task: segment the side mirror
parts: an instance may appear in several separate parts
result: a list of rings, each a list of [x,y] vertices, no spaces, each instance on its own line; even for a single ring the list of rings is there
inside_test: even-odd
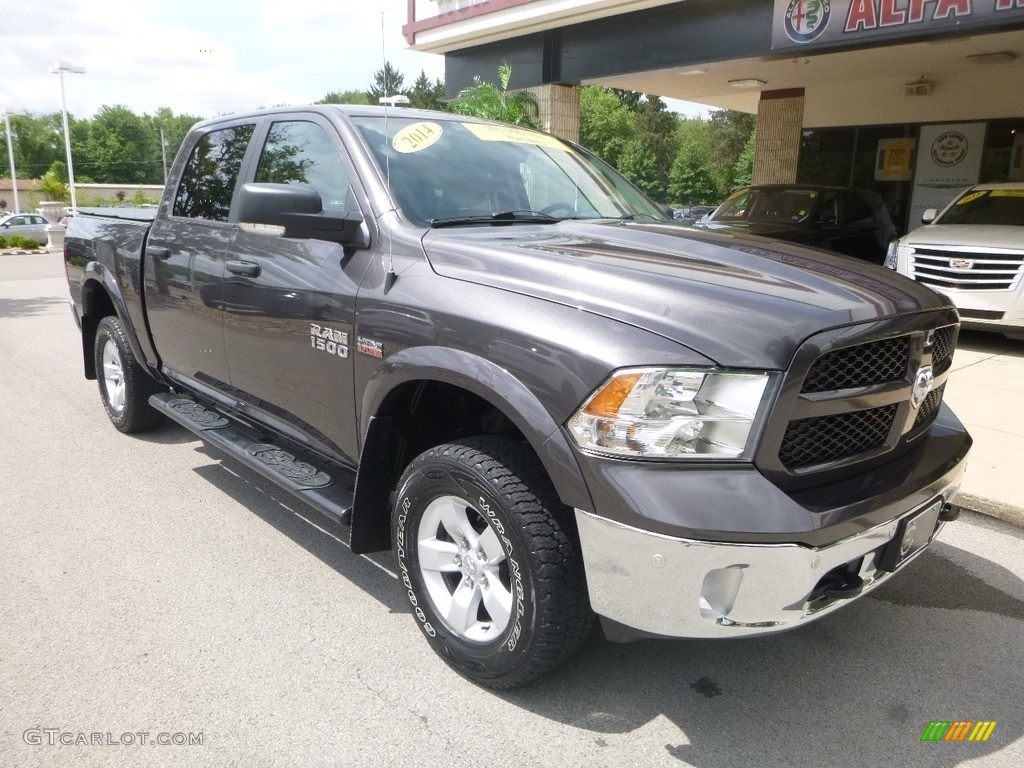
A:
[[[922,213],[921,220],[922,224],[930,224],[937,218],[938,214],[938,209],[934,208],[928,208]]]
[[[241,226],[255,225],[252,230],[285,237],[317,239],[335,242],[348,247],[365,248],[370,246],[363,227],[364,219],[359,213],[339,213],[323,211],[322,201],[319,194],[312,186],[303,184],[251,183],[243,185],[238,198],[239,222]]]

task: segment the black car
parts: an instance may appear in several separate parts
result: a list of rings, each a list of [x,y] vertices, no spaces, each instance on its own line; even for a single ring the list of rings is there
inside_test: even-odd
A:
[[[701,221],[705,217],[710,214],[715,210],[716,206],[712,205],[695,205],[691,206],[685,206],[674,210],[673,215],[674,220],[678,221],[685,224],[695,224]]]
[[[882,198],[873,191],[843,187],[807,185],[757,185],[740,188],[700,224],[710,230],[748,233],[820,248],[879,264],[883,262],[888,245],[896,236],[896,231]]]

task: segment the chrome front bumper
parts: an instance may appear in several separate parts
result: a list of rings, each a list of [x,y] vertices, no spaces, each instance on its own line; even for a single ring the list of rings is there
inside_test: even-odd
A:
[[[855,573],[863,582],[858,598],[884,583],[894,573],[879,568],[885,548],[899,535],[901,521],[950,501],[960,483],[944,489],[928,503],[875,527],[818,548],[795,544],[739,544],[673,538],[626,526],[578,509],[576,513],[592,608],[600,615],[643,634],[698,638],[751,636],[787,630],[820,617],[852,602],[854,598],[822,595],[822,580],[831,572]],[[897,571],[927,549],[927,545],[904,558]],[[928,539],[929,544],[944,524],[939,521]]]

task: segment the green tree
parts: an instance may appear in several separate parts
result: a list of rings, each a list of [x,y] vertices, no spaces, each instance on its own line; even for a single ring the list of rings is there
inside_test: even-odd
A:
[[[45,197],[49,201],[62,201],[66,203],[70,203],[70,192],[67,184],[66,165],[64,168],[64,180],[62,181],[58,171],[51,167],[41,178],[41,188]],[[64,165],[59,161],[55,161],[53,166]]]
[[[315,102],[317,104],[348,104],[367,105],[371,103],[366,91],[348,90],[346,91],[332,91],[325,94],[322,98]]]
[[[162,166],[159,136],[145,120],[123,105],[103,106],[91,122],[88,139],[84,149],[85,158],[75,164],[84,172],[88,172],[98,183],[160,183],[162,179]]]
[[[635,116],[622,102],[613,90],[599,86],[585,86],[580,89],[580,143],[617,168],[626,145],[636,136],[637,128]]]
[[[522,90],[509,93],[508,88],[512,74],[512,65],[506,59],[498,67],[498,85],[482,80],[479,76],[475,76],[473,85],[461,91],[455,99],[449,103],[450,111],[460,114],[491,119],[523,126],[537,128],[538,107],[536,99],[531,92]]]
[[[13,136],[13,147],[16,170],[19,178],[40,178],[48,169],[53,161],[65,157],[62,122],[60,113],[38,117],[24,116],[12,116],[10,119]],[[2,154],[2,175],[9,176],[8,160],[6,150]],[[76,121],[72,121],[72,129],[73,143],[80,130],[76,131]]]
[[[421,109],[446,110],[446,105],[444,101],[445,91],[443,82],[439,79],[431,82],[423,69],[408,94],[410,101],[410,106]]]
[[[756,131],[751,134],[734,167],[733,182],[738,186],[751,185],[753,176],[753,166],[756,138]]]
[[[203,119],[202,117],[185,113],[176,115],[169,107],[161,107],[152,115],[144,115],[143,118],[152,134],[157,139],[157,156],[161,164],[161,181],[162,179],[162,156],[159,152],[159,144],[162,129],[166,145],[165,150],[169,168],[191,128]]]
[[[620,158],[619,167],[620,172],[636,185],[646,194],[653,199],[660,201],[665,199],[667,195],[667,190],[658,167],[654,149],[647,134],[641,134],[627,143]]]
[[[756,115],[730,110],[717,110],[711,113],[709,124],[710,141],[715,150],[709,155],[709,170],[723,196],[737,185],[735,176],[737,163],[756,127]]]
[[[679,121],[676,131],[678,149],[671,167],[669,185],[669,200],[676,205],[697,204],[712,204],[720,201],[721,196],[709,171],[709,157],[711,149],[707,122],[700,119],[684,119]]]
[[[381,97],[400,94],[404,93],[404,77],[400,71],[393,67],[389,61],[385,61],[383,68],[376,71],[374,75],[374,80],[366,94],[370,104],[378,104]]]

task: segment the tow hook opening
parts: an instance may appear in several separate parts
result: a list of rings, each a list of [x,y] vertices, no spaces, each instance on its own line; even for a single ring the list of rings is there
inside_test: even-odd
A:
[[[862,565],[863,557],[832,569],[819,580],[808,599],[809,604],[823,598],[836,600],[853,598],[860,594],[863,589],[865,582],[858,574]]]
[[[939,520],[943,522],[951,522],[957,520],[961,513],[961,509],[960,505],[949,503],[948,502],[943,505],[939,515]]]

